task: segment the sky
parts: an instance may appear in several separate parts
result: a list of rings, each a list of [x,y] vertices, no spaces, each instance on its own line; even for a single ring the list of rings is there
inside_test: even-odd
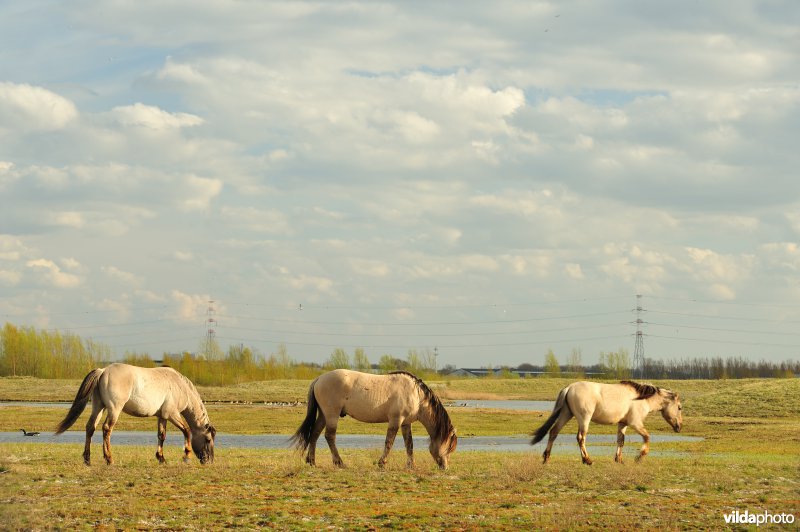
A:
[[[471,367],[543,363],[549,349],[562,361],[579,349],[585,364],[595,363],[602,351],[635,350],[636,322],[640,319],[645,356],[658,360],[718,356],[777,361],[800,359],[800,8],[795,0],[625,2],[609,0],[460,2],[83,1],[15,0],[0,3],[0,321],[72,333],[109,345],[115,354],[197,351],[211,328],[221,346],[245,345],[268,357],[283,345],[294,360],[323,363],[335,348],[362,348],[373,363],[386,354],[405,359],[409,349],[435,352],[438,366]]]

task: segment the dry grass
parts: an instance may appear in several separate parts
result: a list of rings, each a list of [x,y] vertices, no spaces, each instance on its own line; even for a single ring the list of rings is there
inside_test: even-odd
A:
[[[417,470],[406,471],[401,446],[393,452],[385,471],[375,465],[380,449],[342,451],[348,469],[334,470],[325,443],[318,448],[318,468],[307,468],[298,454],[290,450],[218,449],[216,464],[204,467],[195,461],[187,465],[174,458],[162,467],[154,461],[155,420],[122,416],[120,429],[153,431],[153,446],[114,446],[116,464],[108,468],[97,458],[91,468],[81,465],[81,444],[0,444],[0,513],[4,529],[219,529],[227,527],[297,529],[342,528],[360,530],[381,528],[470,529],[644,529],[724,528],[723,513],[738,510],[798,513],[800,494],[797,453],[800,443],[798,381],[676,381],[662,384],[685,395],[684,434],[703,437],[702,441],[653,443],[653,451],[676,451],[651,456],[638,465],[631,459],[639,445],[635,436],[628,439],[625,465],[614,464],[612,445],[589,446],[596,463],[590,467],[581,465],[578,452],[555,456],[547,467],[540,464],[540,446],[524,453],[455,452],[448,472],[438,472],[423,445],[417,445]],[[292,433],[304,416],[304,408],[238,404],[210,404],[209,413],[222,433]],[[526,434],[543,421],[545,413],[450,408],[459,435]],[[549,399],[567,380],[512,380],[439,383],[456,398],[466,398],[469,393],[483,393],[502,398]],[[202,390],[203,395],[233,402],[266,394],[280,401],[303,399],[308,383],[281,381]],[[28,429],[49,430],[66,412],[62,407],[0,407],[0,430],[16,430],[22,416],[31,423]],[[0,392],[27,401],[40,384],[23,379],[0,379]],[[71,398],[79,382],[44,381],[54,387],[45,399]],[[355,433],[383,433],[386,425],[367,425],[344,418],[340,431]],[[652,432],[668,432],[665,422],[654,414],[647,423]],[[560,438],[574,440],[574,420]],[[592,433],[614,431],[593,425]]]
[[[326,451],[320,449],[319,468],[306,467],[293,452],[234,449],[219,453],[213,466],[172,462],[160,467],[155,463],[150,448],[127,447],[117,450],[118,464],[110,467],[99,464],[87,468],[79,463],[79,445],[0,445],[0,470],[5,471],[0,489],[0,508],[6,529],[75,528],[219,529],[228,527],[298,529],[340,528],[351,529],[402,528],[492,529],[593,528],[722,528],[722,514],[733,509],[767,510],[775,513],[797,510],[798,484],[796,462],[790,455],[731,457],[707,454],[683,458],[653,458],[639,464],[615,465],[610,459],[597,461],[593,467],[582,466],[576,457],[557,456],[545,467],[534,454],[469,452],[455,455],[449,471],[436,471],[429,456],[419,456],[417,470],[407,472],[397,454],[384,471],[375,466],[378,450],[347,452],[347,470],[333,469]]]

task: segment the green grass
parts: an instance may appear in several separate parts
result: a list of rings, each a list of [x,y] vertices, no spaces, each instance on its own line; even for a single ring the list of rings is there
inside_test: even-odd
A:
[[[318,468],[308,468],[294,452],[234,449],[219,453],[212,466],[186,465],[174,459],[162,467],[154,462],[151,448],[121,447],[116,450],[118,463],[110,467],[98,463],[88,468],[79,463],[79,445],[0,445],[0,465],[6,469],[0,489],[0,508],[6,529],[73,528],[221,529],[226,527],[304,529],[445,528],[449,529],[630,528],[722,528],[722,514],[734,509],[767,510],[774,513],[796,510],[798,489],[796,458],[789,455],[776,457],[699,455],[686,458],[662,458],[621,465],[605,459],[590,467],[582,466],[576,456],[557,456],[545,467],[533,453],[457,453],[448,472],[437,471],[428,455],[419,455],[417,470],[407,471],[397,453],[384,471],[375,466],[379,450],[347,451],[347,470],[332,468],[327,451],[320,449]]]
[[[740,510],[798,513],[800,494],[797,453],[800,446],[799,382],[795,380],[725,381],[669,381],[656,383],[680,392],[684,398],[684,435],[703,437],[697,442],[654,442],[652,451],[677,451],[650,456],[638,465],[632,459],[642,440],[629,434],[625,449],[626,464],[613,463],[613,445],[589,445],[595,465],[583,467],[577,451],[554,456],[547,466],[540,465],[541,446],[524,453],[469,452],[457,449],[446,472],[438,472],[420,439],[425,430],[415,423],[417,469],[407,472],[401,443],[397,443],[385,471],[375,465],[381,450],[341,450],[348,469],[334,470],[324,439],[319,443],[316,468],[307,467],[293,450],[218,449],[214,465],[182,464],[178,447],[164,449],[168,463],[160,467],[154,458],[155,420],[122,416],[118,429],[152,431],[153,446],[114,446],[115,465],[104,466],[99,443],[93,446],[94,465],[86,468],[81,461],[82,444],[0,444],[0,509],[4,529],[80,528],[129,529],[217,529],[229,527],[299,529],[340,528],[348,529],[413,528],[481,529],[724,528],[723,513]],[[209,414],[220,432],[249,434],[266,433],[292,434],[305,414],[304,406],[268,406],[247,401],[295,401],[304,399],[308,382],[277,381],[200,390],[209,403]],[[455,399],[475,397],[550,399],[569,381],[558,379],[482,379],[432,383],[439,392]],[[526,434],[541,424],[548,413],[465,408],[448,409],[460,435]],[[80,382],[27,379],[0,379],[0,400],[70,400]],[[51,430],[66,412],[63,408],[0,406],[0,430]],[[340,432],[383,434],[387,426],[359,423],[344,417]],[[652,434],[672,432],[655,412],[646,423]],[[560,438],[574,444],[575,421],[570,422]],[[591,433],[613,433],[614,427],[590,426]],[[72,428],[82,431],[88,412]]]
[[[686,414],[706,416],[755,417],[800,417],[800,379],[731,379],[727,380],[681,380],[651,381],[656,385],[676,391],[681,395]],[[557,378],[505,379],[481,378],[429,381],[429,385],[444,399],[501,399],[554,400],[559,390],[574,380]],[[201,395],[207,403],[234,403],[305,402],[310,382],[302,380],[274,380],[219,387],[197,387]],[[0,401],[72,401],[81,380],[52,380],[23,377],[0,377]]]

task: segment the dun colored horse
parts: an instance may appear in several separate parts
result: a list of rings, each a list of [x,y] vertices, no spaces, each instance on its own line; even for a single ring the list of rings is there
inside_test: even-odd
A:
[[[86,424],[86,438],[83,456],[85,464],[90,465],[90,444],[100,416],[107,410],[107,415],[103,427],[103,451],[106,464],[112,464],[110,437],[121,412],[138,417],[156,416],[158,420],[158,444],[156,457],[162,464],[165,460],[163,454],[163,443],[166,437],[166,422],[171,421],[185,436],[184,461],[188,461],[192,449],[202,464],[212,462],[214,458],[214,439],[217,431],[211,424],[204,405],[193,383],[180,373],[170,367],[144,368],[118,363],[102,368],[94,369],[86,375],[66,416],[57,427],[56,434],[61,434],[73,425],[85,408],[90,398],[92,402],[92,412]]]
[[[384,450],[378,464],[384,467],[398,431],[402,429],[407,455],[407,467],[414,467],[412,432],[412,423],[418,420],[424,425],[430,436],[429,450],[440,469],[447,469],[449,456],[457,447],[457,435],[446,410],[437,396],[422,380],[407,372],[394,372],[387,375],[377,375],[340,369],[323,374],[313,381],[308,392],[307,415],[291,440],[300,451],[307,450],[306,463],[315,466],[315,453],[316,443],[323,429],[335,466],[344,467],[335,443],[338,418],[348,415],[359,421],[370,423],[389,422]]]
[[[641,384],[631,381],[622,381],[618,384],[609,384],[590,382],[578,382],[568,385],[559,392],[553,412],[546,422],[535,432],[531,445],[540,442],[549,430],[550,434],[546,449],[543,454],[544,463],[548,462],[554,441],[565,424],[575,415],[578,425],[577,439],[583,462],[588,465],[593,464],[584,445],[590,421],[602,424],[617,424],[617,445],[615,461],[621,463],[626,428],[630,426],[643,437],[644,443],[636,460],[643,458],[649,451],[650,435],[643,425],[646,416],[652,411],[660,411],[665,420],[671,425],[675,432],[680,432],[682,425],[682,407],[677,393],[647,384]]]

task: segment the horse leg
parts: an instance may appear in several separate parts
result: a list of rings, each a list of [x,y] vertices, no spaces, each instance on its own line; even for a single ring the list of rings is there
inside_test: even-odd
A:
[[[103,451],[105,460],[108,465],[112,465],[113,461],[111,450],[110,438],[113,428],[117,421],[119,416],[119,412],[115,412],[113,409],[109,408],[107,417],[103,425]]]
[[[179,415],[173,415],[168,418],[169,421],[181,431],[184,436],[184,455],[183,459],[184,463],[188,463],[190,454],[192,453],[190,442],[190,436],[191,436],[189,428],[184,419]],[[166,420],[164,424],[165,426],[163,431],[166,431]]]
[[[615,462],[619,463],[623,463],[622,454],[622,449],[624,444],[625,436],[625,432],[628,426],[624,423],[618,423],[617,442],[617,448],[615,456]]]
[[[158,444],[156,453],[156,457],[161,464],[166,463],[163,454],[163,444],[166,438],[166,419],[159,417],[157,424],[157,430]]]
[[[634,430],[638,433],[643,437],[643,444],[639,455],[637,456],[636,461],[638,462],[648,454],[649,450],[649,445],[650,437],[649,433],[643,426],[639,425],[640,426],[633,426]]]
[[[407,468],[412,469],[416,466],[415,465],[413,455],[413,448],[412,429],[411,424],[403,424],[401,427],[403,437],[406,449],[407,457]]]
[[[335,441],[338,421],[338,417],[331,416],[333,422],[327,422],[328,417],[326,420],[325,437],[331,452],[333,464],[338,467],[343,468],[344,466],[343,462],[339,454]]]
[[[389,453],[392,447],[398,431],[400,426],[395,422],[391,422],[388,427],[385,441],[385,445],[383,454],[378,462],[379,467],[384,467],[386,463]]]
[[[86,432],[85,447],[83,455],[84,462],[86,465],[90,465],[91,444],[91,440],[94,433],[100,417],[104,409],[101,405],[96,406],[93,400],[92,407],[92,412],[86,424]]]
[[[320,412],[314,425],[308,447],[308,452],[306,458],[306,463],[312,466],[315,466],[315,452],[318,439],[326,425],[324,416]]]
[[[551,429],[549,433],[549,439],[545,450],[543,453],[543,463],[547,463],[549,460],[553,444],[558,435],[566,423],[572,418],[572,414],[568,408],[564,408]]]
[[[588,432],[588,428],[591,416],[587,416],[584,420],[579,420],[579,427],[577,435],[577,440],[580,450],[582,458],[583,463],[587,465],[592,465],[592,461],[588,454],[585,444],[586,436]]]

